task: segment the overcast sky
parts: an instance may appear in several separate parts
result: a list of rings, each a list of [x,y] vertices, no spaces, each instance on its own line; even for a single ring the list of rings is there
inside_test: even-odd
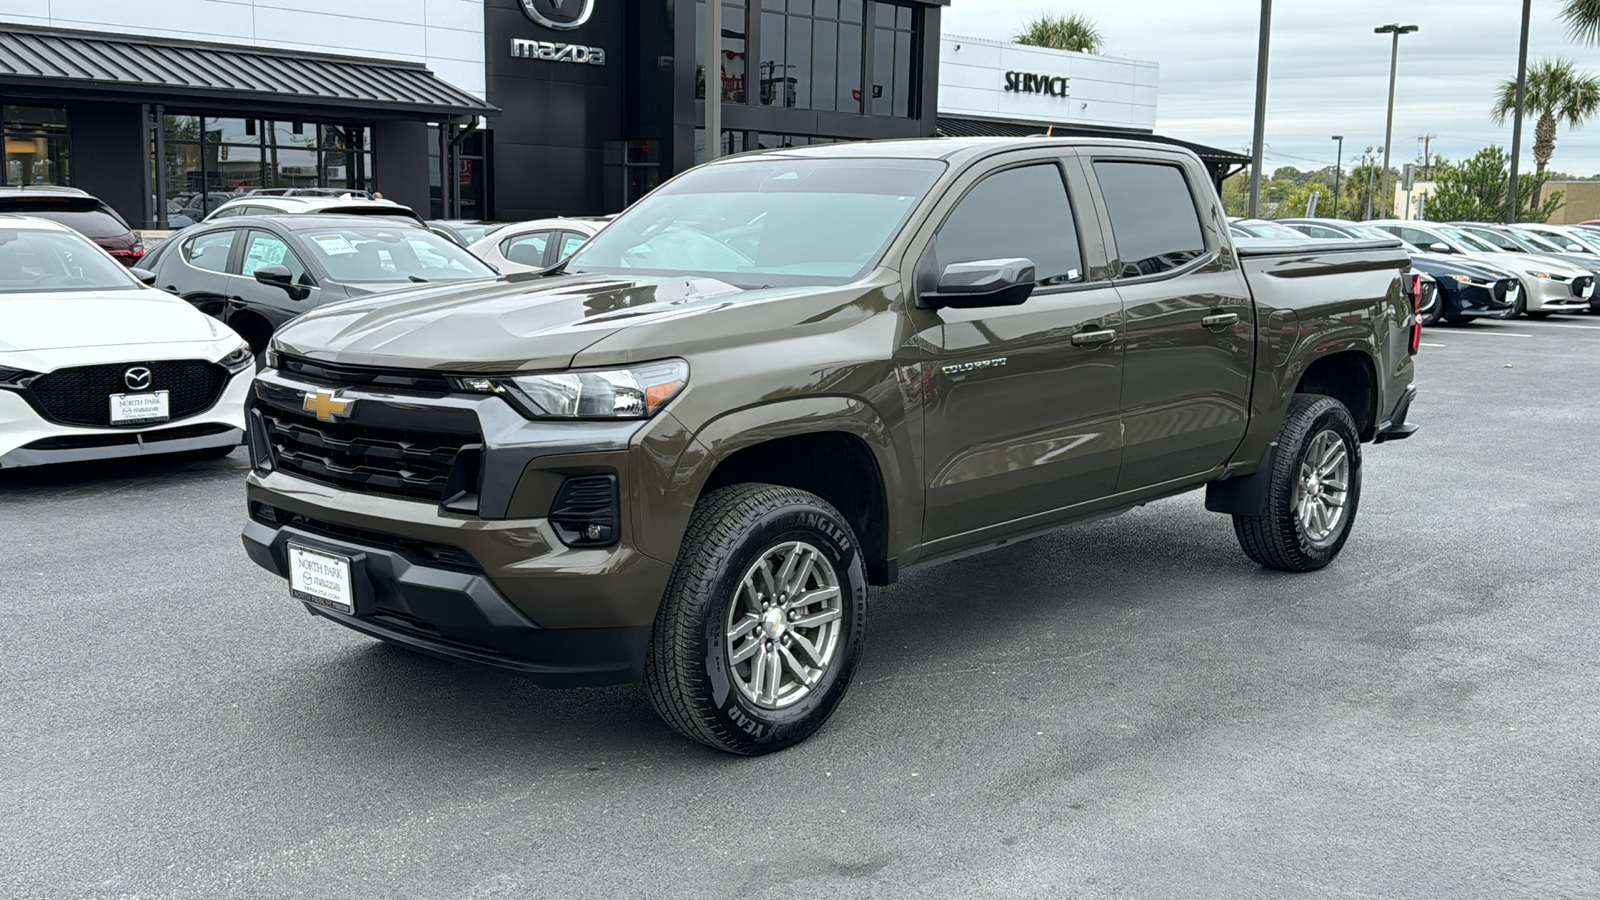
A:
[[[1510,145],[1511,123],[1497,128],[1487,116],[1499,82],[1515,75],[1521,4],[1507,0],[1277,0],[1274,13],[1266,144],[1267,171],[1289,164],[1305,170],[1334,163],[1334,134],[1344,134],[1346,166],[1367,147],[1383,144],[1391,38],[1373,33],[1373,27],[1396,21],[1421,27],[1401,40],[1394,146],[1396,166],[1421,154],[1417,135],[1434,133],[1433,151],[1458,160],[1491,143]],[[1106,54],[1160,63],[1158,132],[1247,153],[1251,138],[1260,2],[1247,0],[954,0],[944,13],[945,34],[1010,39],[1030,17],[1046,11],[1087,13],[1106,35]],[[1568,43],[1558,17],[1560,0],[1534,0],[1530,61],[1560,55],[1575,59],[1583,69],[1600,70],[1600,49]],[[1600,119],[1578,131],[1561,130],[1551,168],[1579,175],[1600,174],[1600,123]],[[1524,159],[1531,158],[1532,121],[1524,130]]]

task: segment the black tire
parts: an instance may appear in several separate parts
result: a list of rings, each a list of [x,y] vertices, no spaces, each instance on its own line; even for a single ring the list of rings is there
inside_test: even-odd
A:
[[[686,737],[734,754],[759,755],[785,749],[810,737],[827,721],[847,691],[864,643],[866,586],[864,563],[855,534],[840,513],[819,497],[796,489],[763,484],[740,484],[717,490],[697,503],[655,622],[646,664],[645,683],[651,706],[668,725]],[[756,704],[738,688],[727,629],[732,604],[743,602],[740,587],[747,571],[778,548],[796,540],[811,545],[831,564],[837,581],[840,612],[832,659],[806,693],[791,706],[773,709]]]
[[[189,452],[188,457],[201,460],[210,459],[222,459],[230,456],[243,445],[236,444],[231,446],[208,448]]]
[[[1527,310],[1526,301],[1526,291],[1519,292],[1518,298],[1508,310],[1501,314],[1500,318],[1508,320],[1515,319],[1525,314]]]
[[[1313,394],[1296,394],[1289,406],[1274,457],[1264,512],[1255,516],[1234,516],[1235,533],[1244,552],[1261,566],[1285,571],[1306,572],[1324,568],[1338,556],[1348,537],[1357,514],[1361,490],[1360,442],[1356,423],[1346,407],[1333,397]],[[1309,536],[1296,513],[1295,500],[1302,467],[1314,441],[1325,432],[1332,432],[1344,445],[1349,461],[1348,487],[1342,514],[1332,537],[1317,542]]]
[[[1553,314],[1546,311],[1538,311],[1536,312],[1525,312],[1526,316],[1531,319],[1540,320],[1547,319]]]
[[[1419,316],[1422,327],[1434,326],[1441,320],[1446,302],[1442,291],[1436,290],[1433,302],[1429,308],[1420,311]]]

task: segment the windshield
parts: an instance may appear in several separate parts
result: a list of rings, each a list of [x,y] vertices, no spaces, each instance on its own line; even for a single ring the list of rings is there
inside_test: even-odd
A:
[[[1492,248],[1507,252],[1523,252],[1523,248],[1508,236],[1489,229],[1473,229],[1467,232],[1468,237],[1475,238],[1482,244],[1488,245]]]
[[[334,281],[345,283],[424,282],[454,281],[495,276],[495,271],[453,242],[422,229],[399,226],[373,226],[339,226],[305,231],[301,235],[307,248]]]
[[[862,276],[877,260],[946,167],[942,162],[925,160],[816,159],[759,157],[693,170],[647,196],[573,255],[566,271],[710,276],[741,287],[848,284]]]
[[[1498,252],[1500,248],[1474,236],[1458,229],[1448,228],[1438,228],[1440,234],[1464,246],[1470,250],[1480,252]]]
[[[1513,230],[1511,233],[1516,239],[1535,251],[1541,252],[1562,254],[1572,252],[1554,243],[1546,237],[1531,232],[1520,230]]]
[[[1305,240],[1309,237],[1302,232],[1286,226],[1268,222],[1252,222],[1248,223],[1240,223],[1239,227],[1255,237],[1265,239]]]
[[[139,286],[124,267],[79,235],[60,232],[0,227],[0,294],[94,290],[136,290]]]

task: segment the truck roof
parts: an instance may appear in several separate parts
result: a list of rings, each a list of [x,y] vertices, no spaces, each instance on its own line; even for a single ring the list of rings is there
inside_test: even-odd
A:
[[[758,154],[806,158],[870,158],[952,160],[965,157],[975,158],[1006,150],[1057,147],[1118,147],[1168,150],[1194,157],[1192,152],[1173,144],[1156,141],[1091,137],[1039,137],[942,137],[850,142],[759,151],[733,155],[718,161],[733,161]]]

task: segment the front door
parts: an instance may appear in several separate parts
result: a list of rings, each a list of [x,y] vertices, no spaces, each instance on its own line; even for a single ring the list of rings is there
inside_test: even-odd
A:
[[[247,232],[238,273],[230,278],[228,287],[230,318],[246,311],[261,317],[275,330],[289,320],[315,307],[319,301],[316,283],[304,264],[283,238],[270,232],[253,229]],[[298,298],[278,286],[263,284],[254,279],[259,269],[275,265],[286,266],[295,278]]]
[[[1110,494],[1116,481],[1122,445],[1117,405],[1122,377],[1121,302],[1103,270],[1091,277],[1085,258],[1086,240],[1097,258],[1104,254],[1093,213],[1075,215],[1068,178],[1080,191],[1083,181],[1075,159],[1046,158],[998,169],[972,185],[945,219],[929,251],[937,256],[936,272],[956,262],[1025,257],[1035,264],[1039,287],[1027,302],[1016,307],[936,311],[936,325],[922,330],[927,378],[925,543],[947,542],[947,548],[983,540],[991,533],[1026,530],[1031,518],[1043,524],[1053,511]]]
[[[1112,228],[1113,265],[1126,316],[1121,410],[1125,440],[1118,494],[1206,474],[1230,460],[1247,431],[1254,352],[1254,305],[1237,259],[1221,236],[1221,220],[1210,185],[1200,181],[1200,170],[1171,155],[1097,154],[1090,165]]]

